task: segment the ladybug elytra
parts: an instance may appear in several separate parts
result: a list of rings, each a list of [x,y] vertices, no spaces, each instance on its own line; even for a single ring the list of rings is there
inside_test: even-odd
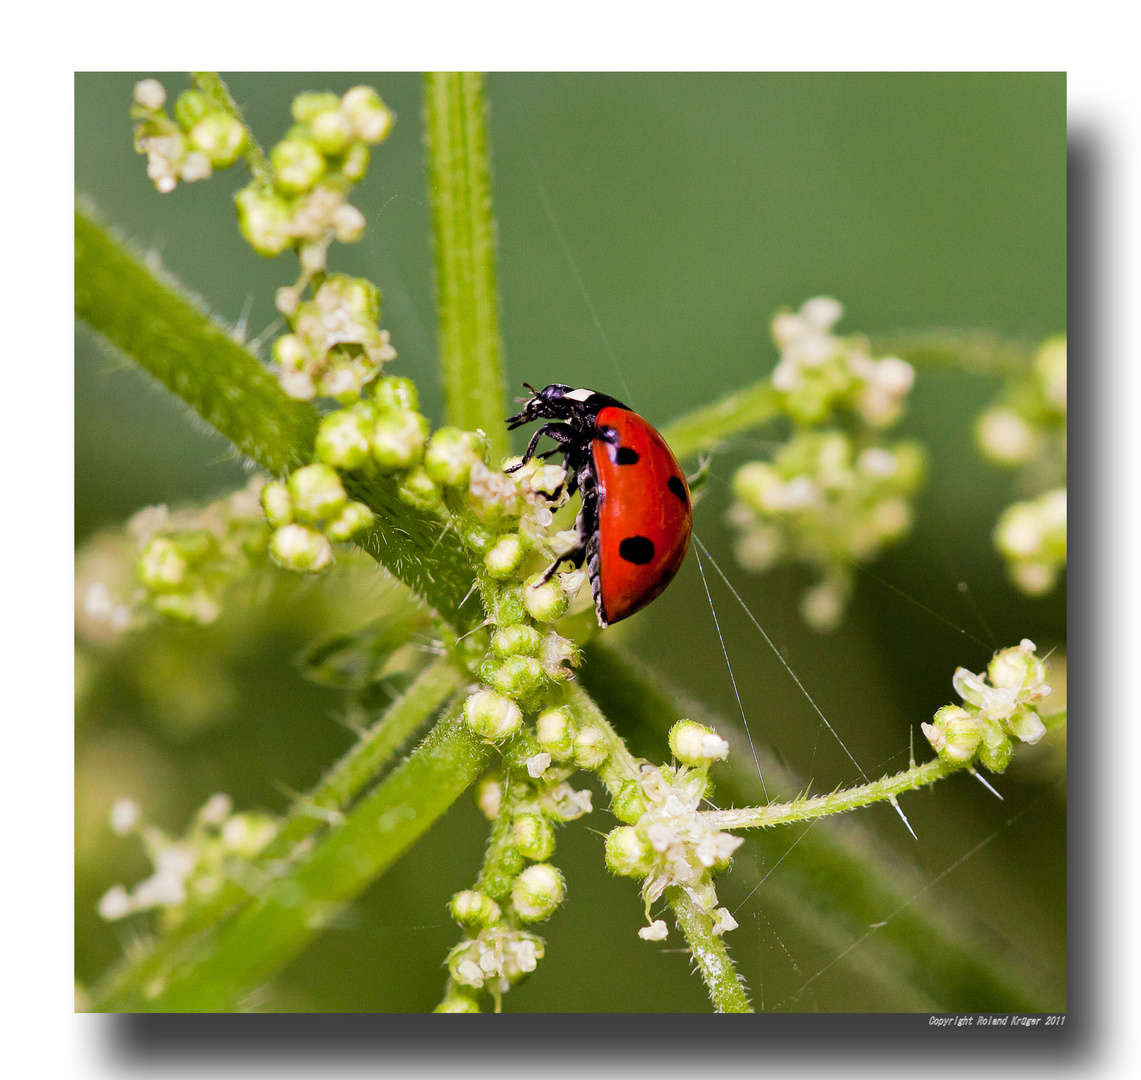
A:
[[[616,399],[592,390],[552,384],[539,391],[524,383],[532,395],[519,413],[506,419],[511,430],[540,418],[561,421],[545,424],[533,434],[521,463],[506,471],[515,471],[532,458],[544,434],[560,445],[540,455],[542,459],[561,452],[566,466],[568,495],[580,490],[583,503],[576,522],[577,545],[549,566],[543,580],[548,580],[560,564],[569,560],[577,569],[586,563],[599,623],[603,628],[638,611],[658,596],[675,576],[685,556],[692,528],[692,507],[688,485],[677,460],[658,431],[641,416]]]

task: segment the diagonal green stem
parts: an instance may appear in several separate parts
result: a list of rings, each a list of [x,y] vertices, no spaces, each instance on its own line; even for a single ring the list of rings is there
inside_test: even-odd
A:
[[[311,461],[319,416],[311,405],[287,397],[268,368],[178,289],[174,282],[151,269],[93,220],[77,210],[75,220],[75,301],[76,315],[175,394],[246,455],[278,477]],[[454,533],[434,518],[400,502],[394,478],[354,473],[344,479],[350,495],[367,503],[382,524],[363,540],[362,546],[463,633],[484,617],[477,598],[468,601],[472,587],[471,563]]]
[[[196,88],[210,99],[214,105],[240,122],[246,130],[246,143],[243,153],[249,165],[255,182],[260,188],[267,189],[272,187],[273,182],[270,164],[262,148],[257,142],[239,107],[234,100],[226,84],[216,72],[192,72]]]
[[[132,1008],[162,1011],[220,1011],[238,1008],[247,995],[273,976],[319,932],[341,908],[392,865],[452,804],[486,767],[492,749],[472,735],[462,719],[460,697],[412,755],[401,764],[304,858],[271,883],[246,907],[222,925],[203,950],[190,949],[144,1000],[131,1001]]]
[[[464,429],[482,429],[490,440],[492,465],[498,465],[510,448],[502,421],[506,414],[495,271],[495,229],[492,211],[482,74],[462,72],[438,72],[425,75],[425,112],[428,152],[429,190],[433,214],[440,349],[448,421]]]

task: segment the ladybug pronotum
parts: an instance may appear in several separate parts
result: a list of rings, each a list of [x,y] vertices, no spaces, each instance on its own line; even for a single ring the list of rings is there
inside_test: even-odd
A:
[[[507,471],[515,471],[532,458],[544,434],[560,445],[538,456],[544,458],[562,452],[566,466],[568,495],[580,490],[583,503],[576,523],[578,543],[548,569],[543,580],[548,580],[562,562],[570,561],[576,569],[586,563],[599,623],[603,628],[638,611],[658,596],[675,576],[685,556],[692,528],[692,507],[688,485],[677,460],[658,431],[641,416],[616,399],[589,389],[574,389],[562,384],[552,384],[539,391],[524,383],[531,395],[521,412],[507,419],[509,430],[542,418],[562,421],[545,424],[534,433],[521,462]]]

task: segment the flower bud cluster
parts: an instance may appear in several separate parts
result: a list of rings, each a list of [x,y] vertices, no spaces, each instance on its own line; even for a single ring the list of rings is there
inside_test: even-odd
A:
[[[371,87],[355,87],[341,97],[331,93],[306,93],[295,99],[292,108],[295,125],[271,151],[272,187],[257,178],[236,196],[240,229],[251,246],[262,255],[275,256],[292,246],[298,249],[304,271],[311,274],[324,268],[326,252],[330,241],[353,242],[361,237],[366,222],[360,211],[345,200],[350,188],[364,177],[369,159],[369,146],[388,137],[394,117]]]
[[[188,90],[180,94],[174,105],[174,119],[165,111],[166,91],[156,79],[145,79],[135,84],[132,117],[138,121],[135,130],[135,150],[148,156],[147,174],[161,193],[173,192],[179,180],[190,182],[210,177],[214,168],[222,169],[231,166],[247,147],[249,134],[242,122],[198,90]]]
[[[1067,559],[1065,479],[1067,428],[1067,347],[1064,335],[1045,340],[1036,351],[1031,372],[1009,383],[999,400],[980,416],[974,433],[981,453],[997,465],[1023,468],[1022,483],[1024,490],[1052,489],[1032,500],[1015,502],[1001,513],[994,533],[995,545],[1005,558],[1011,579],[1022,592],[1036,597],[1052,590]]]
[[[947,705],[936,713],[932,724],[922,723],[923,732],[941,759],[949,764],[967,765],[976,760],[993,772],[1003,772],[1011,758],[1014,739],[1031,744],[1038,742],[1047,730],[1033,706],[1052,692],[1046,681],[1046,664],[1035,655],[1036,645],[1024,638],[1019,646],[1003,649],[994,655],[985,674],[977,675],[961,667],[956,670],[953,680],[955,690],[963,700],[963,706]]]
[[[383,364],[397,356],[387,331],[379,329],[380,293],[370,281],[343,274],[333,274],[324,278],[310,300],[300,300],[301,290],[295,286],[278,290],[277,305],[288,320],[291,332],[281,336],[273,343],[272,354],[282,387],[290,397],[305,400],[321,395],[334,398],[344,405],[351,405],[360,399],[364,386],[377,375]]]
[[[373,527],[374,515],[365,504],[348,499],[337,472],[326,464],[318,463],[295,470],[286,483],[275,481],[265,484],[261,492],[261,504],[265,517],[273,528],[268,547],[271,558],[284,569],[315,574],[331,564],[333,556],[331,542],[345,542],[361,536]]]
[[[712,918],[716,934],[737,926],[727,909],[719,907],[713,877],[728,868],[732,854],[744,840],[707,824],[698,809],[708,790],[707,768],[710,761],[726,756],[727,748],[715,733],[684,720],[671,730],[671,747],[702,762],[700,768],[643,766],[639,781],[620,808],[616,802],[615,813],[633,823],[612,830],[605,841],[606,866],[615,874],[643,879],[642,893],[646,904],[647,924],[639,933],[645,940],[663,940],[666,925],[650,919],[650,907],[670,885],[682,888],[697,907]]]
[[[1006,466],[1024,465],[1049,453],[1064,459],[1067,416],[1067,342],[1065,336],[1055,336],[1043,342],[1036,351],[1031,372],[1008,383],[997,401],[986,409],[976,423],[975,434],[980,453],[996,464]]]
[[[784,409],[795,422],[808,425],[823,423],[836,409],[850,409],[868,425],[879,429],[893,425],[901,415],[904,401],[914,382],[914,370],[909,363],[895,357],[873,358],[866,340],[858,335],[839,337],[831,331],[844,312],[840,303],[829,297],[816,297],[805,302],[798,312],[780,311],[772,322],[772,336],[780,351],[780,359],[772,374],[773,387],[780,392]]]
[[[1044,595],[1054,587],[1059,571],[1065,567],[1067,558],[1067,488],[1060,488],[1046,493],[1033,500],[1017,502],[1006,508],[999,517],[994,536],[997,548],[1006,558],[1011,578],[1021,591],[1032,596]]]
[[[254,813],[234,814],[229,796],[218,794],[211,797],[198,812],[187,835],[174,840],[157,827],[144,822],[139,808],[131,799],[119,798],[112,807],[110,821],[113,831],[122,836],[138,835],[154,871],[129,891],[124,885],[115,885],[103,895],[98,904],[99,914],[109,922],[143,910],[160,910],[166,926],[175,925],[183,919],[193,905],[214,895],[232,873],[232,864],[253,859],[276,834],[277,820],[267,815]]]
[[[537,963],[544,955],[544,943],[542,938],[528,931],[499,924],[480,931],[476,936],[464,939],[449,952],[446,962],[451,979],[461,987],[476,991],[485,989],[499,996],[536,969]],[[460,995],[470,1001],[468,995]]]
[[[264,480],[254,476],[245,488],[200,510],[171,511],[164,505],[146,508],[132,517],[127,526],[137,549],[136,574],[142,590],[134,597],[135,603],[146,604],[163,615],[179,621],[207,625],[215,621],[221,612],[222,591],[234,578],[247,572],[255,561],[263,559],[270,536],[258,502]]]
[[[821,582],[805,594],[800,607],[805,621],[819,631],[833,630],[839,623],[852,587],[854,565],[874,560],[885,546],[905,537],[912,523],[911,497],[919,487],[924,473],[924,457],[921,446],[908,440],[888,446],[870,446],[858,451],[852,436],[836,431],[801,431],[780,449],[772,462],[748,462],[737,471],[733,481],[735,500],[729,511],[729,521],[740,531],[735,554],[744,568],[760,573],[779,563],[796,561],[809,564],[821,572]]]

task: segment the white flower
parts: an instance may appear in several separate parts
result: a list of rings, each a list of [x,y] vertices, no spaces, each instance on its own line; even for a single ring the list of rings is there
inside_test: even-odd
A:
[[[541,752],[527,759],[525,764],[529,775],[536,779],[542,776],[549,767],[551,762],[551,755],[545,752]]]
[[[139,822],[141,814],[138,804],[126,797],[120,797],[113,803],[110,814],[110,822],[112,830],[118,835],[126,835],[133,831]]]
[[[668,935],[668,928],[666,923],[662,920],[655,920],[650,925],[640,928],[637,935],[642,939],[648,941],[660,941],[665,940]]]
[[[97,909],[99,914],[104,920],[112,921],[122,918],[134,910],[134,904],[126,889],[121,885],[115,885],[100,899]]]

